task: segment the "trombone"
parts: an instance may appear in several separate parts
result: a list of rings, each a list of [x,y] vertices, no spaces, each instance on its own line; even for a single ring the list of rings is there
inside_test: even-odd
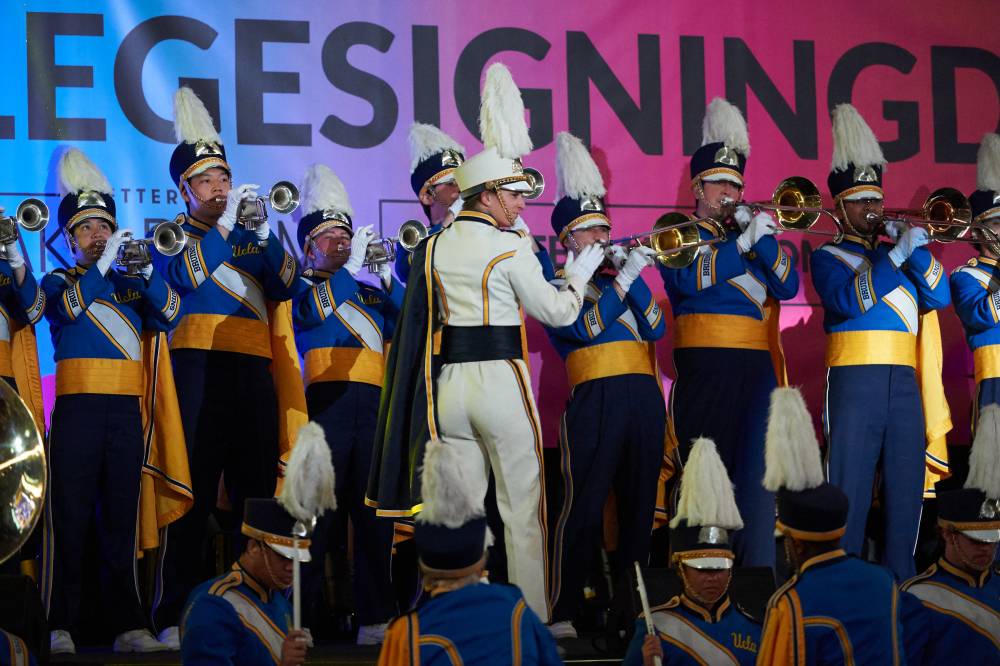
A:
[[[367,246],[363,266],[376,275],[383,264],[396,261],[396,242],[407,252],[412,252],[428,234],[428,230],[421,222],[414,220],[408,220],[401,225],[396,237],[392,237],[374,240]]]
[[[767,210],[776,212],[778,224],[782,230],[799,232],[830,237],[838,244],[846,233],[844,227],[833,211],[822,207],[822,197],[816,185],[808,177],[792,176],[780,182],[775,189],[770,202],[736,202],[732,200],[723,200],[723,207],[733,209],[742,206],[757,210]],[[828,216],[833,222],[837,230],[833,232],[813,229],[823,215]]]
[[[883,209],[882,215],[872,212],[867,214],[866,219],[871,223],[899,222],[908,225],[916,225],[925,227],[931,240],[943,243],[959,242],[980,243],[985,241],[967,236],[970,231],[979,231],[988,237],[988,243],[1000,243],[1000,239],[987,225],[972,222],[971,206],[967,198],[955,188],[944,187],[931,192],[920,209]]]
[[[280,181],[272,186],[266,199],[259,196],[254,199],[242,202],[237,215],[237,221],[249,231],[254,231],[268,219],[265,203],[269,204],[273,211],[279,214],[289,214],[299,207],[300,195],[298,188],[289,181]],[[259,245],[266,246],[267,242],[265,238]]]
[[[726,232],[717,221],[711,218],[690,220],[685,214],[678,212],[670,212],[659,217],[650,231],[644,232],[621,238],[610,240],[607,245],[619,245],[633,242],[651,248],[656,252],[655,257],[660,264],[668,268],[684,268],[693,263],[701,247],[726,240]],[[719,237],[714,239],[702,240],[697,225],[702,222],[709,223],[714,227]]]
[[[125,268],[126,275],[135,276],[139,274],[140,270],[152,262],[151,246],[164,256],[173,256],[180,253],[185,247],[187,240],[186,234],[181,225],[175,221],[163,221],[155,227],[151,239],[134,239],[130,238],[120,245],[116,259],[117,264]]]

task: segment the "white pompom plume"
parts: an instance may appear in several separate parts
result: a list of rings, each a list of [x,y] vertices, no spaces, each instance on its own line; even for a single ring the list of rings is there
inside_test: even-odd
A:
[[[529,153],[533,148],[525,118],[525,109],[520,91],[514,81],[508,68],[500,63],[495,63],[488,68],[482,93],[479,122],[481,139],[486,148],[495,148],[501,157],[509,159],[519,158]]]
[[[411,174],[420,163],[432,156],[447,150],[453,150],[465,154],[465,148],[436,126],[424,123],[413,123],[409,131],[408,137],[411,156]]]
[[[330,168],[322,164],[314,164],[307,169],[300,188],[302,198],[303,216],[318,211],[330,209],[344,213],[353,218],[354,214],[347,192],[341,180]]]
[[[557,153],[557,201],[566,196],[576,199],[581,199],[591,196],[605,197],[606,191],[601,174],[589,151],[580,139],[568,132],[561,132],[556,135]]]
[[[744,525],[736,504],[733,488],[723,462],[719,456],[714,442],[707,438],[699,438],[694,442],[681,476],[680,497],[675,516],[670,523],[670,527],[676,527],[684,520],[688,526],[710,526],[733,530],[741,529]]]
[[[106,194],[112,194],[111,186],[104,174],[82,151],[76,148],[70,148],[61,157],[58,166],[59,179],[62,192],[64,194],[86,191],[94,191]]]
[[[765,448],[765,459],[766,469],[763,486],[769,491],[775,492],[782,488],[793,491],[800,491],[817,487],[824,481],[819,447],[812,420],[800,391],[792,387],[778,387],[771,393]]]
[[[423,510],[415,518],[421,522],[445,526],[452,529],[458,528],[471,520],[485,515],[482,499],[462,473],[460,454],[454,446],[437,440],[430,440],[427,444],[423,460],[421,482]]]
[[[853,105],[844,103],[836,106],[832,113],[833,146],[832,171],[844,171],[851,165],[860,168],[874,166],[885,166],[886,161],[877,139],[868,124]]]
[[[723,98],[715,97],[708,106],[703,121],[702,130],[703,134],[702,145],[720,142],[747,157],[751,154],[746,122],[742,114],[738,108]]]
[[[983,491],[988,498],[995,499],[1000,498],[1000,405],[989,405],[981,411],[969,460],[969,472],[964,488],[973,488]]]
[[[202,141],[222,143],[210,114],[204,104],[191,88],[186,86],[178,89],[174,96],[174,125],[176,141],[191,144]]]
[[[1000,135],[993,133],[987,133],[983,137],[979,147],[977,158],[977,189],[996,192],[1000,190]]]
[[[309,526],[314,518],[321,516],[327,510],[336,511],[335,478],[330,451],[322,427],[314,422],[309,422],[300,429],[290,456],[279,501],[286,510],[297,520]]]

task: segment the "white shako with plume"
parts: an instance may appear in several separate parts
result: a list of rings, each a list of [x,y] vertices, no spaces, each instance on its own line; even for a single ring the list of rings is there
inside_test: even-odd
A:
[[[525,118],[525,111],[521,94],[506,66],[500,63],[495,63],[488,68],[482,94],[479,121],[484,150],[464,162],[453,172],[463,200],[471,197],[486,189],[502,189],[525,192],[532,192],[531,176],[525,173],[520,159],[533,148]]]
[[[963,487],[954,489],[953,479],[947,479],[936,484],[938,504],[938,524],[955,528],[970,538],[981,542],[994,543],[1000,541],[1000,405],[988,405],[981,410],[969,461],[969,473]]]
[[[886,162],[877,138],[854,106],[845,103],[835,107],[832,113],[833,155],[830,173],[828,177],[828,187],[835,201],[864,199],[868,198],[883,199],[882,178]]]
[[[60,229],[69,233],[80,222],[89,218],[99,218],[108,222],[113,230],[117,229],[116,210],[112,187],[103,173],[82,151],[76,148],[70,148],[61,157],[58,164],[58,176],[63,197],[60,202],[57,216]]]
[[[346,190],[341,180],[330,168],[322,164],[314,164],[308,168],[303,177],[300,188],[302,203],[303,216],[300,220],[297,229],[297,242],[304,252],[306,243],[328,229],[335,227],[345,228],[353,237],[353,225],[352,220],[354,213]]]
[[[731,545],[730,531],[742,529],[743,523],[735,501],[733,487],[713,440],[699,437],[693,444],[681,477],[680,496],[675,516],[670,523],[670,539],[673,562],[699,569],[728,569],[732,567],[734,556]]]
[[[600,172],[589,151],[581,140],[568,132],[561,132],[556,135],[557,155],[556,167],[557,181],[557,200],[551,216],[552,228],[562,242],[570,232],[597,226],[611,227],[611,222],[607,216],[603,198],[607,192]]]
[[[824,481],[818,442],[812,421],[799,389],[792,387],[779,387],[772,392],[768,420],[765,448],[766,469],[764,483],[766,489],[777,494],[778,515],[777,528],[780,533],[802,540],[824,541],[842,537],[846,527],[848,499],[840,489]]]
[[[487,526],[483,500],[469,483],[462,471],[461,454],[453,445],[437,440],[430,440],[426,447],[421,470],[422,508],[415,518],[414,540],[419,558],[424,567],[441,576],[461,577],[473,572],[484,559],[491,539]]]
[[[692,184],[702,181],[708,182],[729,181],[743,187],[743,176],[750,151],[750,147],[746,123],[740,110],[725,99],[717,97],[713,99],[707,107],[702,126],[702,146],[691,156],[690,169]]]
[[[211,168],[221,168],[231,174],[232,171],[226,159],[225,149],[210,114],[201,100],[190,87],[181,87],[176,92],[174,98],[174,124],[175,134],[178,145],[173,152],[170,162],[171,181],[180,188],[186,180]]]
[[[1000,216],[1000,135],[993,133],[987,133],[982,137],[977,156],[977,190],[971,194],[969,198],[974,222],[981,222],[987,219]]]
[[[434,125],[423,123],[414,123],[410,129],[408,137],[411,159],[411,186],[418,197],[428,188],[438,184],[454,181],[454,171],[464,161],[465,149],[458,142]]]

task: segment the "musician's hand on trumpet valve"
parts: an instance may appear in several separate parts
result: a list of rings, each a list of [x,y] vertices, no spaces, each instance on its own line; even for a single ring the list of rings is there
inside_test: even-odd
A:
[[[653,248],[640,245],[630,250],[615,279],[615,284],[620,290],[619,295],[623,298],[629,291],[633,283],[639,276],[642,270],[654,264],[657,253]]]
[[[901,234],[894,248],[888,252],[889,257],[897,268],[901,267],[910,257],[915,249],[925,246],[930,242],[930,238],[926,229],[922,227],[910,227]]]
[[[354,234],[351,240],[350,251],[350,257],[344,265],[344,267],[352,276],[356,276],[361,270],[364,265],[369,245],[376,235],[373,229],[373,225],[367,225],[358,229]]]
[[[16,237],[1,245],[0,260],[6,260],[12,270],[16,272],[25,266],[23,255],[21,254],[19,244]],[[4,217],[5,208],[0,205],[0,218]]]
[[[261,187],[256,184],[244,184],[230,190],[227,196],[226,207],[217,224],[224,238],[228,238],[228,233],[232,231],[237,223],[238,215],[244,201],[250,202],[255,200],[258,196],[257,190]]]
[[[110,236],[104,245],[101,255],[96,262],[96,266],[102,276],[106,276],[108,271],[115,262],[119,253],[119,249],[123,243],[132,238],[132,231],[124,229],[119,229]]]

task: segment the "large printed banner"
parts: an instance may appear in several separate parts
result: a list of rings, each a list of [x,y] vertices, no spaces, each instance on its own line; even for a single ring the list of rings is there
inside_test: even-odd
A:
[[[54,210],[59,202],[55,164],[66,147],[80,146],[103,168],[115,188],[120,222],[140,233],[183,210],[166,166],[173,147],[172,94],[179,85],[191,85],[212,110],[235,171],[234,180],[269,186],[282,178],[298,182],[308,164],[325,162],[344,179],[360,224],[371,223],[390,236],[404,220],[423,217],[409,187],[408,127],[415,120],[437,124],[475,153],[479,84],[488,63],[504,61],[522,88],[536,151],[524,161],[549,177],[550,189],[524,215],[533,231],[558,256],[562,254],[548,224],[555,183],[553,135],[568,129],[590,144],[607,182],[615,237],[649,229],[660,213],[692,205],[687,158],[699,144],[702,110],[713,96],[725,96],[744,110],[750,129],[747,199],[767,201],[779,180],[801,174],[824,188],[831,152],[829,109],[842,101],[855,103],[884,143],[888,205],[917,208],[932,189],[949,184],[967,193],[974,189],[976,146],[983,133],[1000,129],[1000,40],[993,1],[896,0],[797,4],[765,0],[750,2],[557,1],[512,3],[410,0],[223,2],[91,0],[5,2],[0,10],[3,93],[0,97],[0,202],[10,213],[24,197],[40,197]],[[799,296],[781,310],[790,380],[804,387],[811,406],[819,413],[824,385],[822,315],[808,274],[810,253],[824,238],[790,232],[782,236],[804,278]],[[529,326],[532,371],[548,445],[555,443],[556,426],[567,395],[564,367],[536,323]],[[972,362],[953,312],[942,314],[946,387],[956,426],[951,441],[967,441]],[[37,276],[71,261],[53,222],[43,233],[23,235],[26,254]],[[958,244],[934,248],[949,270],[972,255],[970,246]],[[53,372],[51,343],[43,324],[38,338],[44,376]],[[667,389],[672,371],[669,334],[657,347]],[[294,255],[295,214],[277,225]],[[662,297],[662,281],[652,269],[645,277]]]

